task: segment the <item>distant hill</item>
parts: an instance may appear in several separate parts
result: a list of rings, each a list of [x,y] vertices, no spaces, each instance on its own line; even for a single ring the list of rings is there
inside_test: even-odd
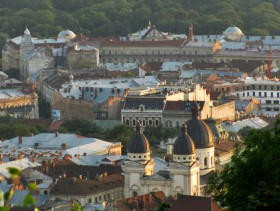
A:
[[[280,34],[280,16],[279,12],[280,4],[280,0],[233,0],[229,1],[221,0],[39,0],[0,0],[0,45],[3,45],[7,37],[14,37],[22,34],[27,25],[34,37],[56,37],[59,32],[63,29],[70,29],[76,33],[94,37],[126,35],[146,27],[149,21],[163,31],[175,33],[187,33],[189,24],[193,23],[195,34],[221,34],[229,26],[237,25],[247,35],[267,35]]]

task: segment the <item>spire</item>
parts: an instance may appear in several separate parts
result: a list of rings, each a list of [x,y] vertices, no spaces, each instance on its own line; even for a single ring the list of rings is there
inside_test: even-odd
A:
[[[142,131],[141,130],[142,126],[138,120],[135,128],[136,133],[141,133]]]
[[[24,35],[30,35],[30,32],[27,26],[27,25],[26,23],[26,28],[24,32]]]
[[[200,112],[200,108],[198,104],[196,103],[198,102],[193,101],[193,104],[191,109],[192,113],[192,118],[194,119],[198,119],[199,117]]]

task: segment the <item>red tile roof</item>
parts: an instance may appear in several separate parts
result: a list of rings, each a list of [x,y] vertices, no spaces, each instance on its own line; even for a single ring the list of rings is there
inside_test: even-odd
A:
[[[184,195],[180,195],[177,199],[178,200],[174,201],[171,207],[171,208],[164,209],[167,211],[224,211],[225,209],[218,206],[211,198],[211,197],[191,196]]]
[[[112,40],[114,41],[103,41],[101,44],[101,46],[105,47],[108,46],[118,46],[133,47],[158,46],[178,46],[182,45],[185,40],[171,40],[153,41],[118,41]]]

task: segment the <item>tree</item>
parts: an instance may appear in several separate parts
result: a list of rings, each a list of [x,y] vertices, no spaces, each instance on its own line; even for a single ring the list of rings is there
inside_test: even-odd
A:
[[[280,120],[279,119],[273,130],[251,130],[245,140],[243,149],[237,148],[230,163],[226,165],[222,171],[214,174],[210,179],[209,191],[212,192],[216,201],[221,203],[222,206],[227,206],[231,210],[275,210],[279,207],[280,201],[280,159],[279,155],[280,147]]]
[[[123,147],[122,148],[122,154],[126,154],[127,148],[128,143],[133,136],[133,134],[134,132],[132,127],[128,125],[124,124],[113,127],[112,129],[108,129],[106,132],[106,139],[107,139],[111,141],[121,142]]]

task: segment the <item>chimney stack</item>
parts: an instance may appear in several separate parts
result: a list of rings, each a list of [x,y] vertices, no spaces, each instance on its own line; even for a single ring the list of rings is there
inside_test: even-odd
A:
[[[22,136],[19,136],[18,139],[18,144],[22,144]]]

